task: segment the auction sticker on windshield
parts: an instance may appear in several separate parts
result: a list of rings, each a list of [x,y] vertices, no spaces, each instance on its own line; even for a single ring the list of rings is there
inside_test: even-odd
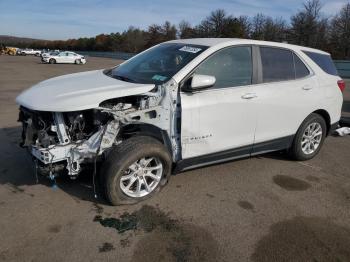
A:
[[[184,46],[178,50],[192,53],[196,53],[202,50],[201,48],[197,48],[188,46]]]
[[[151,78],[154,80],[160,81],[164,81],[168,78],[166,76],[156,75],[155,75]]]

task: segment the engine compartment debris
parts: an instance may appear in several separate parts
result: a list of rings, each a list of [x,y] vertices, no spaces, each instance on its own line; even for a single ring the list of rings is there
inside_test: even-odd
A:
[[[18,121],[22,122],[23,129],[21,146],[28,147],[31,153],[38,161],[35,162],[40,173],[52,176],[56,176],[65,170],[71,178],[76,178],[86,164],[94,163],[98,159],[106,157],[113,146],[117,145],[135,133],[148,128],[151,130],[155,128],[166,134],[170,141],[171,150],[175,159],[179,154],[179,135],[175,120],[178,116],[177,105],[177,85],[174,81],[170,81],[165,84],[157,86],[150,92],[138,95],[112,99],[102,102],[99,107],[87,110],[70,112],[47,112],[31,110],[21,106]]]

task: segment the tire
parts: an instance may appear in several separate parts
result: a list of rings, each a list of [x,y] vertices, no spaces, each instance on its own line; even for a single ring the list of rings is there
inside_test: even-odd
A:
[[[105,161],[102,166],[100,175],[102,190],[106,198],[112,205],[134,204],[149,198],[161,190],[167,183],[170,177],[171,172],[172,160],[170,155],[166,147],[156,139],[145,136],[135,136],[123,142],[112,150]],[[145,174],[150,171],[154,177],[158,176],[156,181],[149,176]],[[150,159],[154,159],[145,167],[141,166],[145,163]],[[148,168],[156,170],[149,171],[143,171]],[[157,166],[154,167],[150,166],[153,164]],[[129,185],[130,190],[126,189]],[[146,179],[148,179],[149,185]]]
[[[319,152],[322,146],[326,136],[327,130],[327,126],[324,118],[318,114],[312,113],[305,119],[299,128],[294,138],[293,143],[289,151],[291,157],[296,160],[301,161],[309,160],[316,156]],[[312,126],[315,126],[314,130],[315,134],[319,134],[318,129],[319,127],[322,133],[316,137],[312,138]],[[311,129],[311,135],[308,139],[306,136],[310,134],[306,131],[310,126],[309,132]],[[315,141],[313,148],[311,145],[308,141]],[[319,141],[316,147],[316,140]],[[309,144],[309,148],[311,150],[307,150]]]
[[[76,59],[75,62],[75,64],[80,65],[78,64],[82,64],[81,63],[80,59]]]
[[[49,62],[51,64],[56,64],[56,60],[54,59],[50,59]]]

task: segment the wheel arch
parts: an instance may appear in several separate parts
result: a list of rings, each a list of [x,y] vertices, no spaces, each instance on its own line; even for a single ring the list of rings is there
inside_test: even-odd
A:
[[[331,119],[329,114],[326,110],[322,109],[318,109],[313,112],[311,112],[319,115],[324,118],[324,119],[326,123],[327,129],[327,133],[326,133],[328,137],[331,127]]]
[[[156,126],[151,124],[141,123],[137,124],[133,123],[134,124],[129,124],[122,127],[119,133],[119,136],[123,139],[127,139],[136,136],[148,136],[154,138],[166,146],[166,147],[171,155],[172,153],[172,148],[169,136],[165,130],[163,130]]]

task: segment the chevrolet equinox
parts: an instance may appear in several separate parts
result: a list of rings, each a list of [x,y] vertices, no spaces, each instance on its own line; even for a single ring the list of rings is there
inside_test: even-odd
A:
[[[60,76],[39,83],[19,95],[16,100],[20,107],[19,121],[23,124],[22,146],[28,148],[40,173],[54,177],[65,172],[70,178],[76,178],[84,168],[101,163],[98,177],[107,200],[114,205],[136,203],[152,196],[166,184],[171,174],[183,170],[278,150],[287,150],[292,158],[301,161],[313,158],[320,150],[326,136],[336,127],[341,115],[342,95],[345,84],[338,74],[329,54],[319,50],[288,44],[240,39],[209,39],[174,40],[157,45],[112,68]]]

